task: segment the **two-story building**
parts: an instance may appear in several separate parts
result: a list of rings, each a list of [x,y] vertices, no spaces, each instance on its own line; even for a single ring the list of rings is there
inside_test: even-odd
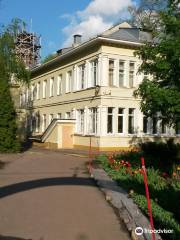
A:
[[[133,98],[133,92],[143,80],[144,75],[138,73],[138,69],[142,61],[134,56],[134,52],[142,45],[144,41],[151,41],[151,35],[137,28],[133,28],[128,23],[123,23],[115,26],[101,34],[85,42],[81,42],[81,35],[74,35],[74,43],[72,47],[59,50],[58,55],[52,60],[33,69],[31,82],[29,89],[22,88],[20,97],[21,105],[28,106],[27,126],[32,133],[32,136],[39,135],[39,141],[43,142],[46,146],[57,148],[88,148],[90,144],[95,148],[102,150],[128,149],[133,143],[145,138],[151,139],[156,136],[162,136],[166,137],[175,136],[176,132],[168,127],[155,116],[151,119],[145,118],[140,110],[140,99]]]

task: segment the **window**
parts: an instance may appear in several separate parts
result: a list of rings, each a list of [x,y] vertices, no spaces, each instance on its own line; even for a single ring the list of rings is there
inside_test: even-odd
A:
[[[162,135],[163,134],[166,134],[166,126],[165,121],[166,120],[162,119],[160,124],[161,130]]]
[[[50,114],[49,117],[49,124],[52,122],[54,117],[53,114]]]
[[[152,132],[153,134],[157,134],[158,130],[157,127],[158,119],[155,115],[152,119]]]
[[[71,92],[72,86],[72,71],[68,71],[67,73],[66,86],[66,93],[67,93]]]
[[[175,129],[177,135],[179,135],[180,133],[180,121],[177,121]]]
[[[124,120],[124,109],[122,108],[118,108],[118,133],[123,133],[123,126],[124,122],[123,124]]]
[[[119,87],[124,86],[124,78],[125,74],[124,76],[125,72],[125,62],[120,60],[119,63],[119,86],[121,86]]]
[[[77,132],[82,134],[84,131],[84,109],[80,109],[79,111],[78,109],[78,113],[77,126]]]
[[[91,86],[93,87],[97,85],[97,81],[98,67],[98,60],[97,59],[91,62]]]
[[[97,108],[90,108],[89,111],[89,133],[92,134],[96,134],[97,132]]]
[[[35,131],[38,132],[39,132],[40,122],[40,116],[38,112],[35,116],[35,123],[36,127],[35,125]]]
[[[129,134],[133,134],[134,132],[134,115],[135,109],[134,108],[130,108],[129,110],[128,123],[128,132]]]
[[[133,87],[134,85],[134,79],[135,67],[135,63],[134,62],[130,62],[129,65],[129,87]]]
[[[62,114],[60,113],[57,114],[57,119],[61,119],[62,118]]]
[[[85,87],[85,64],[83,64],[79,66],[79,84],[78,89],[84,89]]]
[[[57,95],[61,95],[62,93],[62,75],[59,75],[57,79]]]
[[[46,128],[46,123],[47,125],[46,120],[46,114],[43,114],[42,117],[42,132],[44,132]]]
[[[147,134],[148,132],[148,119],[145,115],[143,118],[143,133]]]
[[[107,127],[107,133],[113,133],[113,110],[115,110],[111,107],[108,107],[108,112]]]
[[[54,78],[51,78],[50,81],[50,97],[53,97],[54,95]]]
[[[114,60],[109,60],[109,86],[113,86],[114,82],[114,63],[115,65]]]
[[[43,98],[46,98],[47,92],[47,80],[44,80],[43,83]]]
[[[40,98],[40,82],[38,82],[36,87],[37,89],[36,99],[39,100]]]
[[[67,120],[68,119],[71,119],[71,112],[66,112],[65,116]]]

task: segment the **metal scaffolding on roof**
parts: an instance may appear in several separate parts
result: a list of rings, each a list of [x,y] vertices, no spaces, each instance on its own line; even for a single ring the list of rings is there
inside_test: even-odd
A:
[[[25,63],[26,67],[30,69],[35,67],[40,64],[40,57],[41,41],[41,37],[37,35],[34,33],[28,33],[27,31],[23,31],[17,35],[16,42],[16,53],[19,58]]]

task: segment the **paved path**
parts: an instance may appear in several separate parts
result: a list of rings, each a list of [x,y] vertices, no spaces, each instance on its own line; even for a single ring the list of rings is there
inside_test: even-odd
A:
[[[0,169],[0,240],[93,240],[129,240],[128,234],[114,213],[113,209],[108,204],[105,200],[103,195],[88,176],[85,166],[85,162],[88,159],[56,151],[42,150],[34,148],[22,154],[0,155],[0,160],[8,162],[4,169]]]

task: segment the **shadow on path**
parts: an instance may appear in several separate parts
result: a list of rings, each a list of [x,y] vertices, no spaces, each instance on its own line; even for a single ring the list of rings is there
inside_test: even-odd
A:
[[[0,240],[33,240],[31,239],[25,239],[17,237],[4,236],[0,235]]]
[[[77,177],[57,177],[55,178],[51,178],[39,179],[28,181],[17,183],[1,187],[0,188],[0,198],[2,198],[21,192],[27,191],[33,189],[39,188],[52,186],[67,185],[73,185],[92,186],[96,186],[95,181],[89,178]],[[0,239],[1,240],[1,236]]]

